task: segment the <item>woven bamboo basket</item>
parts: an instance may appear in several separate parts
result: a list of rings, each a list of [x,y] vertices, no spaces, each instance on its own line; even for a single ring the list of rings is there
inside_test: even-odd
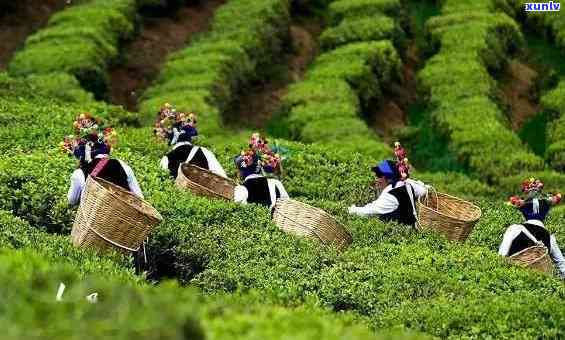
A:
[[[102,252],[112,249],[116,249],[123,253],[127,253],[137,251],[152,229],[162,221],[161,215],[150,204],[127,191],[103,179],[89,176],[86,182],[86,188],[82,195],[80,205],[74,223],[71,235],[73,244],[78,247],[94,248]]]
[[[553,264],[546,247],[541,245],[537,245],[525,249],[509,257],[509,260],[513,263],[520,266],[530,268],[540,272],[549,273],[553,273]]]
[[[317,240],[325,244],[333,244],[339,249],[346,249],[352,242],[352,237],[345,227],[338,222],[329,214],[323,210],[292,199],[283,199],[277,201],[274,208],[273,219],[279,228],[285,232],[299,236]]]
[[[187,163],[183,163],[179,167],[178,175],[176,181],[176,185],[181,188],[187,189],[196,195],[227,200],[233,200],[234,196],[234,190],[236,185],[233,180],[220,176],[198,166]]]
[[[418,219],[419,227],[424,230],[431,230],[440,233],[450,240],[465,241],[471,232],[474,226],[481,217],[481,209],[477,206],[469,202],[447,194],[435,192],[435,189],[431,188],[432,193],[420,198],[417,203],[418,209]]]

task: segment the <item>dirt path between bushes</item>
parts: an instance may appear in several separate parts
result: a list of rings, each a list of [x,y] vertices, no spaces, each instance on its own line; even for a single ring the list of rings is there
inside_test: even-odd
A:
[[[510,117],[511,126],[514,131],[520,130],[524,123],[533,117],[541,111],[541,107],[535,98],[535,83],[539,73],[531,66],[516,60],[512,60],[507,67],[506,73],[501,82],[500,93],[502,102],[510,108]]]
[[[302,80],[309,65],[319,53],[319,48],[317,39],[322,30],[322,23],[309,18],[293,20],[290,29],[291,46],[286,46],[287,49],[281,59],[273,61],[272,75],[261,81],[253,84],[241,94],[238,101],[224,116],[224,121],[228,126],[245,129],[250,128],[264,128],[271,119],[274,113],[280,108],[281,100],[288,92],[288,86],[293,83]]]
[[[404,58],[402,69],[402,78],[399,82],[391,84],[385,91],[384,96],[384,104],[377,106],[369,107],[367,112],[369,123],[385,142],[389,143],[393,141],[395,134],[395,130],[406,126],[408,122],[408,112],[409,106],[413,104],[418,100],[417,93],[418,84],[416,75],[420,62],[420,55],[415,39],[408,44]]]
[[[15,52],[24,45],[25,41],[29,35],[46,25],[51,15],[60,10],[70,3],[68,0],[44,0],[40,1],[20,0],[11,0],[14,2],[0,5],[0,71],[7,67]]]
[[[200,4],[183,7],[169,16],[151,17],[146,16],[142,17],[141,31],[135,38],[124,46],[122,53],[122,62],[112,67],[109,72],[110,83],[109,88],[109,99],[111,103],[121,105],[130,111],[136,111],[138,99],[141,94],[158,75],[160,70],[168,55],[173,52],[185,47],[192,38],[199,33],[207,31],[213,15],[218,7],[225,3],[225,0],[207,0]]]

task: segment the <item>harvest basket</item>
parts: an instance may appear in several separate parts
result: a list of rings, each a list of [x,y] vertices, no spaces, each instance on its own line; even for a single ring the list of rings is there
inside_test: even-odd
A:
[[[541,245],[537,245],[525,249],[509,257],[509,260],[513,263],[520,266],[529,268],[538,271],[546,273],[553,273],[553,264],[546,247]]]
[[[131,193],[103,179],[89,176],[86,182],[86,188],[81,198],[81,202],[76,216],[71,235],[73,244],[78,247],[91,247],[103,252],[112,249],[117,249],[123,253],[133,252],[137,251],[152,229],[162,221],[161,215],[150,204]]]
[[[234,196],[234,190],[236,185],[234,181],[220,176],[198,166],[187,163],[183,163],[179,167],[178,175],[176,179],[176,185],[181,188],[187,189],[196,195],[227,200],[233,200]]]
[[[420,197],[417,204],[418,208],[418,217],[419,227],[424,230],[433,230],[443,235],[450,240],[465,241],[471,232],[474,226],[480,218],[482,213],[479,207],[471,203],[453,196],[435,191],[435,189],[431,188],[432,194],[428,193],[425,197]]]
[[[351,244],[352,240],[351,235],[342,224],[338,222],[329,214],[323,210],[292,199],[283,199],[277,201],[274,208],[273,219],[276,225],[285,232],[299,236],[315,239],[325,244],[333,244],[339,249],[345,249]]]

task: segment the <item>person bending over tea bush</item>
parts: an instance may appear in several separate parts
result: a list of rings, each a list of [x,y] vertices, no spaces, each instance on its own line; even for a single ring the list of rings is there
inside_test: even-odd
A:
[[[155,134],[159,137],[167,141],[172,146],[172,150],[162,158],[160,165],[164,170],[168,170],[173,178],[177,178],[179,167],[182,163],[189,163],[210,171],[227,179],[227,174],[213,153],[204,147],[196,146],[192,145],[192,139],[198,135],[196,127],[196,115],[192,113],[177,112],[172,105],[167,103],[159,110],[155,130]]]
[[[249,149],[242,151],[241,154],[235,157],[235,164],[243,181],[241,185],[236,186],[234,193],[234,201],[241,203],[254,203],[273,208],[277,200],[290,198],[283,185],[278,179],[268,178],[271,175],[280,175],[282,157],[268,146],[268,141],[258,133],[254,133],[251,138],[249,145]]]
[[[428,190],[428,186],[422,182],[413,180],[409,178],[409,166],[405,150],[397,141],[394,151],[397,161],[387,160],[382,161],[372,168],[376,176],[376,186],[383,191],[376,200],[362,207],[352,205],[348,210],[350,214],[362,216],[371,216],[375,215],[384,221],[394,221],[406,225],[415,226],[417,219],[415,201],[421,197],[427,195]]]
[[[73,206],[79,204],[82,193],[86,185],[86,180],[89,175],[102,178],[122,188],[131,192],[142,199],[143,195],[133,171],[125,162],[115,159],[110,159],[109,153],[116,142],[116,131],[109,127],[103,127],[100,119],[94,117],[88,113],[83,113],[78,116],[73,124],[75,132],[74,135],[67,136],[60,146],[66,152],[77,158],[79,161],[78,169],[74,171],[71,177],[71,184],[68,193],[68,203]]]
[[[503,256],[511,256],[525,249],[538,244],[543,244],[548,250],[559,272],[560,277],[565,280],[565,259],[556,241],[555,236],[551,234],[545,227],[543,223],[552,206],[559,204],[561,200],[561,194],[550,195],[543,195],[543,182],[538,179],[531,178],[522,182],[522,191],[526,196],[524,199],[517,196],[512,196],[509,203],[519,209],[525,218],[526,222],[522,224],[515,224],[508,227],[503,237],[503,240],[499,248],[499,254]]]

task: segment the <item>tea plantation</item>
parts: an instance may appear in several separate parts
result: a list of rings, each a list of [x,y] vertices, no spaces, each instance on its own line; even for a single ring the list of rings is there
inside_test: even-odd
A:
[[[504,203],[526,176],[542,177],[548,191],[565,190],[565,79],[560,79],[538,99],[544,109],[553,111],[547,134],[547,155],[536,155],[511,127],[497,96],[498,80],[515,54],[525,47],[524,30],[539,31],[558,50],[565,46],[562,12],[525,15],[518,0],[226,0],[213,15],[208,26],[162,63],[161,71],[139,98],[137,113],[105,101],[109,84],[108,67],[117,64],[129,41],[141,35],[144,25],[141,12],[199,6],[193,1],[80,0],[52,16],[47,25],[26,39],[6,70],[0,71],[0,320],[3,339],[423,339],[502,339],[565,338],[565,283],[557,277],[513,266],[496,254],[506,226],[523,221],[519,212]],[[178,109],[198,113],[199,144],[213,151],[232,179],[238,176],[232,160],[246,144],[252,131],[248,126],[226,127],[223,122],[241,96],[258,83],[268,83],[272,68],[286,58],[297,21],[322,22],[316,38],[316,54],[300,79],[295,79],[279,97],[279,106],[267,127],[270,139],[290,150],[282,180],[291,197],[323,209],[335,216],[352,233],[353,243],[344,251],[280,232],[266,208],[198,197],[178,188],[158,163],[169,147],[153,136],[153,116],[164,102],[174,103]],[[425,109],[428,130],[463,170],[438,172],[419,167],[411,174],[439,190],[472,201],[482,208],[482,217],[465,243],[451,242],[438,235],[379,220],[348,215],[346,207],[375,200],[370,169],[380,159],[392,157],[391,142],[376,132],[366,114],[372,106],[384,105],[391,97],[391,88],[403,82],[408,47],[419,33],[424,39],[418,71],[418,101]],[[127,162],[135,172],[147,201],[162,214],[164,221],[152,232],[146,245],[147,267],[143,274],[136,273],[133,258],[116,253],[105,255],[73,247],[69,238],[76,210],[68,206],[66,194],[76,161],[60,151],[57,144],[72,131],[72,123],[79,112],[90,112],[109,121],[117,130],[119,142],[112,155]],[[565,246],[564,208],[556,207],[545,224]],[[409,8],[425,2],[439,13],[429,19],[420,33]],[[61,301],[54,299],[60,282],[67,286]],[[84,297],[98,292],[98,302],[92,305]],[[408,145],[408,152],[438,145]]]

